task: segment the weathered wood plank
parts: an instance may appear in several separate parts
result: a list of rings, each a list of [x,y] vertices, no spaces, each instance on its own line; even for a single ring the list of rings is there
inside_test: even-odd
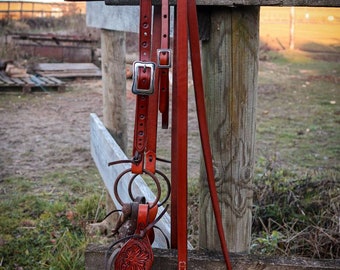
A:
[[[76,71],[72,72],[35,72],[39,75],[48,77],[53,76],[51,77],[64,78],[96,78],[101,77],[101,72],[94,72],[84,73],[82,72],[80,73]]]
[[[39,63],[35,65],[34,70],[49,71],[72,71],[76,70],[80,72],[86,72],[94,70],[98,70],[99,68],[92,63]]]
[[[50,77],[49,75],[48,79],[49,77],[49,80],[53,81],[55,84],[60,85],[65,85],[63,84],[65,83],[60,80],[54,77]]]
[[[95,65],[91,63],[40,63],[35,65],[34,70],[37,74],[44,76],[53,77],[65,78],[76,77],[101,77],[101,72],[99,68]]]
[[[32,89],[32,88],[45,90],[50,89],[56,88],[59,90],[63,90],[65,87],[65,83],[52,77],[39,77],[32,75],[28,75],[24,77],[14,77],[16,78],[8,77],[4,72],[0,72],[0,84],[1,88],[0,90],[10,91],[15,90],[21,90],[25,92]]]
[[[196,0],[196,5],[225,6],[229,7],[246,6],[307,6],[328,7],[340,7],[340,2],[336,0]],[[139,5],[139,0],[105,0],[106,5]],[[161,0],[153,0],[152,3],[157,5],[161,4]],[[170,5],[176,5],[176,0],[169,0]]]
[[[105,5],[105,1],[95,2],[87,2],[87,25],[89,26],[103,29],[137,33],[139,30],[139,8],[135,5],[139,5],[139,0],[108,0],[116,2],[106,2],[113,5],[114,4],[119,3],[119,5],[111,6]],[[207,5],[211,6],[215,5],[220,6],[236,7],[253,5],[260,6],[295,6],[318,7],[340,7],[340,1],[336,0],[260,0],[197,0],[197,5],[202,6]],[[155,4],[159,4],[162,0],[154,0]],[[176,0],[170,0],[173,5]],[[171,19],[173,16],[173,12],[171,12]],[[171,34],[173,29],[171,23]]]
[[[252,183],[254,163],[255,127],[255,118],[256,96],[258,67],[259,7],[246,7],[238,8],[216,7],[211,9],[211,36],[209,42],[202,42],[203,60],[203,66],[205,77],[205,97],[210,138],[212,150],[216,184],[219,195],[223,222],[229,250],[236,252],[245,252],[249,251],[251,236]],[[219,248],[219,240],[213,215],[204,166],[201,166],[200,211],[200,247],[214,250]]]
[[[22,80],[29,86],[35,86],[35,83],[30,80],[32,79],[28,78],[21,78],[21,80]]]
[[[91,114],[90,118],[91,124],[91,154],[110,195],[115,204],[118,209],[122,209],[115,197],[113,189],[115,180],[121,172],[127,169],[132,165],[128,164],[121,164],[109,167],[107,163],[117,160],[126,160],[128,159],[116,142],[112,137],[103,124],[95,114]],[[134,184],[132,189],[135,196],[144,195],[148,201],[152,201],[156,198],[142,178],[139,176],[134,180]],[[128,173],[127,177],[123,178],[119,184],[119,194],[124,202],[130,202],[131,200],[128,193],[128,182],[132,175]],[[170,216],[166,213],[157,224],[168,237],[170,236]],[[156,237],[153,247],[166,248],[166,244],[164,237],[158,234],[156,229]],[[165,208],[161,207],[160,206],[159,213]]]
[[[242,254],[230,254],[233,270],[332,270],[339,269],[340,260],[317,260],[302,258],[286,257],[270,257]],[[222,270],[226,269],[222,254],[215,252],[207,252],[194,250],[188,251],[188,270]],[[90,270],[105,269],[105,253],[107,249],[107,246],[97,245],[88,245],[85,255],[85,269]],[[155,260],[152,269],[155,270],[173,270],[177,269],[177,255],[175,250],[154,249]]]
[[[57,84],[57,83],[52,80],[49,79],[49,77],[36,76],[32,76],[31,79],[33,81],[40,85],[53,86]]]
[[[101,33],[102,68],[103,96],[103,122],[105,126],[121,148],[126,152],[127,146],[127,123],[126,100],[126,84],[125,61],[125,57],[126,53],[125,48],[125,33],[123,32],[102,30]]]
[[[19,78],[11,78],[14,83],[15,81],[15,84],[20,86],[25,84],[25,82],[24,82]]]
[[[34,76],[30,76],[29,79],[30,83],[31,81],[32,86],[35,86],[39,87],[44,85],[48,86],[48,84],[42,80],[38,79]]]
[[[1,71],[0,76],[1,79],[5,84],[10,85],[15,85],[15,82],[14,82],[7,76],[3,73]]]
[[[103,29],[101,31],[102,72],[103,98],[103,124],[110,133],[122,150],[122,151],[126,153],[127,147],[127,123],[126,100],[126,79],[124,70],[125,66],[126,45],[125,42],[125,32],[119,31],[107,31]],[[106,211],[109,212],[115,210],[116,208],[109,194],[106,192]],[[115,217],[112,216],[108,218],[108,222],[112,227],[116,222]]]

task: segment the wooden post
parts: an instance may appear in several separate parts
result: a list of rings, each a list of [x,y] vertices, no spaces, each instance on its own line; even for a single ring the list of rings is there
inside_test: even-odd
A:
[[[255,128],[255,115],[257,87],[258,67],[259,20],[259,7],[245,7],[229,8],[220,6],[211,8],[210,40],[202,43],[203,58],[203,72],[205,76],[205,98],[207,109],[208,121],[217,189],[219,193],[220,204],[225,234],[229,250],[233,252],[248,252],[250,247],[252,218],[251,214],[252,204],[252,184],[254,165]],[[200,247],[212,250],[219,249],[220,243],[217,233],[203,164],[201,166],[200,223],[200,237],[199,241]]]
[[[102,72],[103,92],[103,123],[123,151],[126,152],[127,148],[127,126],[126,103],[126,88],[125,57],[126,51],[125,36],[125,32],[107,30],[101,29]],[[106,199],[106,209],[107,213],[115,209],[114,204],[109,194],[107,192]],[[111,219],[108,221],[112,224],[115,220]]]
[[[110,31],[102,29],[101,32],[102,70],[103,92],[103,123],[123,151],[126,151],[127,145],[127,126],[126,103],[126,75],[125,68],[126,70],[125,61],[125,33],[118,31]]]
[[[295,8],[294,6],[290,8],[290,32],[289,43],[289,47],[292,51],[295,47]]]

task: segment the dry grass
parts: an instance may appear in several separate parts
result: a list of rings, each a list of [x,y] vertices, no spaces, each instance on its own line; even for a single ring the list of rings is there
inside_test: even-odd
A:
[[[339,54],[340,46],[340,10],[336,8],[313,8],[295,7],[295,49],[301,49],[308,48],[309,44],[317,44],[324,49],[323,51],[327,50],[332,52],[337,51]],[[270,7],[261,7],[261,13],[260,36],[262,42],[269,45],[273,49],[289,49],[290,19],[290,8]]]

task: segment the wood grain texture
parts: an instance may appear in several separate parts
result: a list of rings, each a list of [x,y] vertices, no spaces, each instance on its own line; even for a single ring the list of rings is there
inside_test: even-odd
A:
[[[303,6],[338,7],[340,6],[340,2],[336,0],[196,0],[197,5],[224,6],[232,7],[241,6]],[[105,0],[106,5],[139,5],[139,0]],[[161,4],[161,0],[153,0],[152,3],[157,5]],[[171,0],[168,2],[172,5],[176,5],[176,0]]]
[[[234,253],[230,254],[233,270],[332,270],[339,269],[340,260],[319,260],[306,258],[290,257],[284,257],[264,256],[245,254],[237,254]],[[222,254],[218,252],[208,252],[200,250],[192,250],[188,252],[188,270],[226,270]],[[87,247],[85,254],[85,270],[92,270],[105,269],[105,253],[108,247],[103,245],[90,244]],[[152,269],[155,270],[172,270],[177,269],[177,250],[153,249],[155,259]]]
[[[125,153],[127,146],[127,125],[126,102],[126,87],[125,64],[125,56],[126,52],[125,45],[125,32],[102,30],[101,33],[102,68],[103,98],[103,121],[105,126],[115,140]],[[108,213],[116,209],[116,206],[113,202],[108,192],[106,194],[106,212]],[[117,215],[111,215],[107,220],[110,227],[113,227],[116,222]]]
[[[211,10],[211,39],[207,42],[203,42],[203,63],[205,79],[205,96],[213,158],[217,189],[219,193],[221,211],[227,241],[229,249],[234,252],[248,252],[250,243],[251,233],[252,183],[254,164],[255,128],[255,116],[258,68],[259,7],[244,7],[235,9],[225,8],[216,8]],[[200,222],[200,247],[214,250],[219,248],[219,240],[216,230],[206,178],[203,166],[201,166]]]
[[[101,30],[102,71],[103,93],[103,122],[105,126],[121,148],[125,151],[127,147],[127,123],[126,102],[126,91],[125,50],[125,32]]]
[[[137,5],[139,5],[139,0],[105,0],[107,1],[91,2],[87,2],[87,10],[86,15],[87,21],[87,25],[91,27],[121,31],[132,32],[138,32],[139,17],[139,13]],[[201,6],[222,6],[231,7],[254,6],[295,6],[318,7],[340,7],[340,0],[197,0],[197,5]],[[205,37],[204,32],[200,28],[201,39]],[[159,5],[162,0],[154,0],[153,3]],[[204,7],[200,10],[206,10],[206,13],[210,13],[208,7]],[[170,4],[172,5],[176,4],[176,0],[169,0]],[[173,12],[171,12],[171,18],[173,18]]]

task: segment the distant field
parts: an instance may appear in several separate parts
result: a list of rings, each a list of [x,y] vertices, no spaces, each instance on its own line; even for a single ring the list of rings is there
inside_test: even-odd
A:
[[[340,53],[340,8],[317,8],[295,7],[295,32],[294,37],[296,49],[312,51],[320,51],[335,52]],[[0,19],[5,19],[9,18],[16,19],[24,19],[30,17],[59,17],[66,14],[84,14],[86,11],[86,2],[80,2],[40,3],[13,1],[0,1]],[[261,7],[260,34],[261,41],[274,49],[288,49],[290,36],[290,7]]]
[[[326,45],[330,51],[340,52],[340,9],[332,8],[315,8],[295,7],[295,32],[294,36],[296,49],[325,50]],[[267,44],[271,47],[277,49],[289,48],[290,22],[290,15],[291,7],[262,7],[261,10],[260,37],[262,42]]]
[[[12,1],[0,1],[0,19],[22,19],[34,17],[60,17],[64,15],[71,14],[75,14],[79,13],[84,14],[86,11],[86,2],[58,2],[54,3],[40,2],[34,2]]]

